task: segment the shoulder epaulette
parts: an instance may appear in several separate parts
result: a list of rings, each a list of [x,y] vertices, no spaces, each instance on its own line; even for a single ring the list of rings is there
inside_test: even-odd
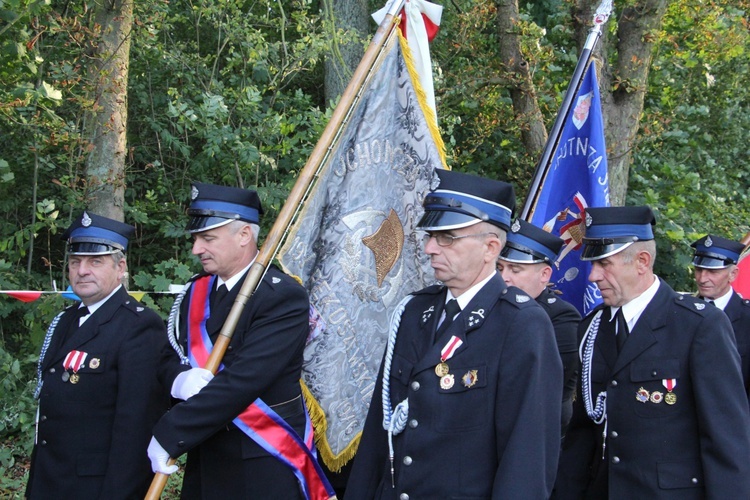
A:
[[[501,300],[505,300],[519,308],[527,307],[532,305],[537,306],[536,301],[522,290],[514,286],[509,286],[501,292]]]
[[[675,299],[676,304],[685,308],[701,316],[705,316],[708,307],[715,307],[703,300],[687,294],[679,294]]]

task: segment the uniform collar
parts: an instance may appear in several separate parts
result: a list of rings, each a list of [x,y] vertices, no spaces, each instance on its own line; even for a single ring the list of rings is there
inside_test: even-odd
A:
[[[635,325],[643,312],[650,302],[655,296],[658,291],[660,285],[660,281],[658,277],[654,275],[654,281],[650,287],[646,289],[643,293],[629,302],[622,306],[623,312],[623,316],[627,323],[630,331],[632,332]],[[612,317],[617,310],[617,308],[613,308]]]
[[[449,289],[446,295],[446,303],[450,300],[454,298],[456,299],[461,309],[464,310],[468,305],[474,297],[484,286],[488,282],[494,277],[497,271],[495,271],[480,282],[474,285],[467,290],[458,297],[454,297]]]

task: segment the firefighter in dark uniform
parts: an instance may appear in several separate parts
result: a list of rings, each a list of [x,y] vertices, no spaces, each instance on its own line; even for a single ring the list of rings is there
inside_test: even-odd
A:
[[[720,310],[694,297],[676,293],[653,273],[656,250],[653,229],[655,219],[649,206],[590,208],[585,213],[586,231],[581,259],[593,261],[589,279],[597,284],[604,302],[583,320],[580,327],[582,360],[580,382],[571,423],[563,443],[554,498],[573,499],[661,499],[750,498],[750,416],[740,369],[740,362],[730,322]]]
[[[550,319],[534,300],[518,288],[506,286],[494,267],[508,231],[515,201],[512,187],[507,183],[439,169],[440,186],[424,199],[425,214],[416,226],[425,232],[425,249],[440,285],[430,286],[407,297],[394,314],[388,344],[346,491],[347,499],[390,498],[547,498],[552,487],[559,452],[560,406],[562,387],[562,368]]]
[[[82,302],[66,309],[54,319],[45,337],[40,355],[36,396],[39,400],[36,437],[26,494],[31,499],[127,499],[144,498],[152,476],[146,451],[153,425],[168,407],[169,393],[158,384],[157,369],[165,336],[164,323],[158,315],[131,297],[121,283],[127,270],[124,252],[134,231],[132,226],[84,211],[66,231],[69,278],[73,290]]]
[[[742,297],[732,289],[731,284],[737,277],[739,273],[737,265],[744,248],[742,243],[713,235],[707,235],[690,245],[695,249],[693,259],[694,275],[700,298],[711,303],[724,311],[731,321],[741,359],[742,372],[745,388],[750,392],[750,300]]]
[[[579,366],[577,329],[582,316],[573,305],[561,299],[549,282],[552,272],[551,265],[556,259],[564,241],[560,238],[519,218],[512,224],[507,241],[501,252],[497,267],[507,285],[518,287],[535,299],[548,314],[552,322],[555,333],[558,349],[563,366],[563,376],[564,384],[562,400],[561,435],[565,433],[572,414],[573,397],[575,393]]]
[[[222,367],[215,376],[202,367],[232,307],[258,251],[257,240],[262,209],[257,193],[252,190],[199,183],[194,183],[187,230],[193,237],[192,253],[199,258],[204,272],[193,279],[175,301],[168,325],[168,333],[173,349],[165,357],[163,376],[175,399],[181,400],[155,426],[148,452],[154,472],[172,474],[178,467],[168,465],[168,458],[188,454],[181,494],[182,498],[222,499],[245,498],[301,499],[301,484],[311,479],[291,465],[310,458],[309,451],[289,447],[303,441],[312,448],[312,430],[301,393],[300,379],[304,348],[309,329],[309,302],[307,293],[299,283],[271,265],[244,307],[222,361]],[[282,441],[275,441],[263,433],[269,429]]]

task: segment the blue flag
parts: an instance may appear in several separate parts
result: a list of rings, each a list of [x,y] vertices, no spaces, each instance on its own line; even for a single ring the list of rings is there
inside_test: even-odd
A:
[[[554,265],[551,280],[562,293],[562,299],[572,303],[584,316],[601,302],[601,295],[596,285],[587,280],[592,264],[580,261],[586,207],[609,207],[609,193],[606,152],[599,90],[593,63],[588,69],[573,103],[573,108],[563,127],[562,134],[547,175],[543,182],[536,206],[531,218],[531,223],[561,237],[565,243]]]

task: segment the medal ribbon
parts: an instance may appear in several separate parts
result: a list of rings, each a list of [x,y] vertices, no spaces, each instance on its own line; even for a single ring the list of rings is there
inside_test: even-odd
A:
[[[662,382],[663,386],[671,393],[676,386],[677,380],[675,379],[663,379]]]
[[[69,352],[65,359],[63,363],[63,368],[66,370],[72,370],[75,374],[79,370],[85,361],[87,357],[87,353],[75,350]]]
[[[305,411],[306,420],[304,440],[300,437],[292,427],[271,408],[259,398],[232,421],[238,428],[266,451],[291,469],[299,482],[306,499],[315,500],[335,497],[334,491],[325,476],[317,460],[313,439],[313,428],[307,411]],[[213,346],[206,328],[206,321],[210,316],[209,293],[215,282],[216,276],[205,276],[196,280],[191,287],[190,296],[188,335],[190,348],[188,355],[192,367],[205,366]],[[218,370],[224,369],[222,364]]]
[[[441,351],[441,362],[444,362],[452,357],[457,349],[463,344],[462,340],[454,335],[449,340],[446,344]]]

